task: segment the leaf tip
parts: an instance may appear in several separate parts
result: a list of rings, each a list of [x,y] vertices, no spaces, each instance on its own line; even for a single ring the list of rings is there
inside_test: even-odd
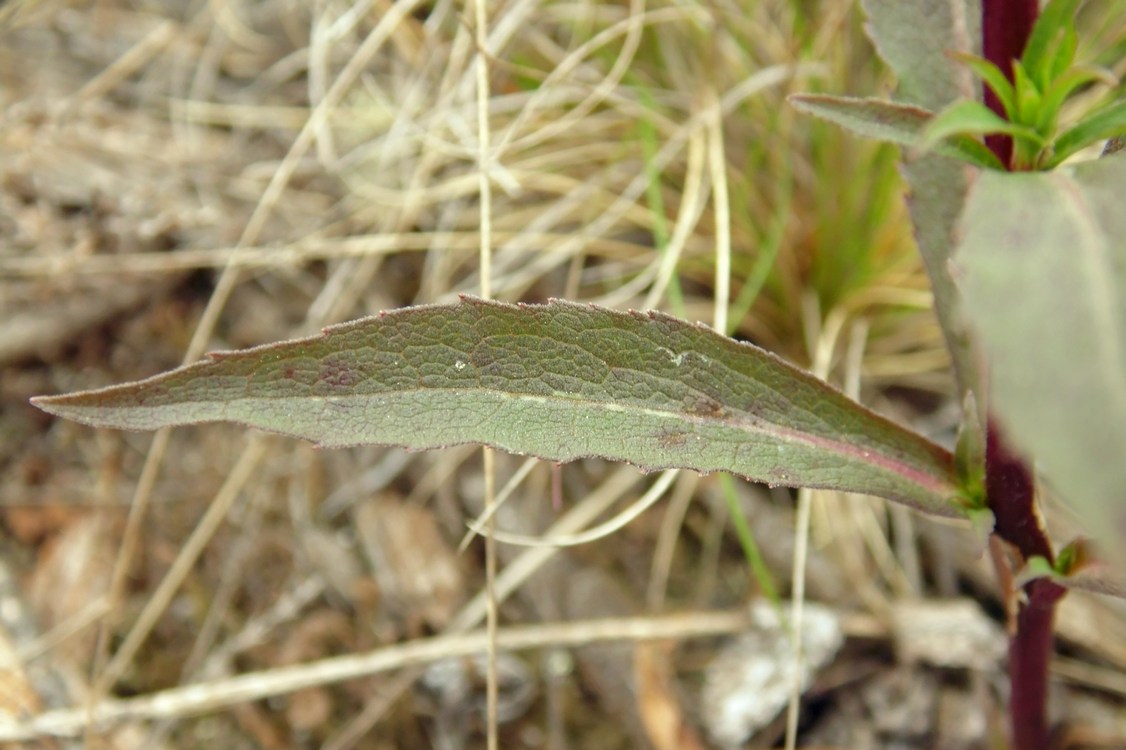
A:
[[[42,395],[31,397],[29,401],[31,405],[44,412],[56,417],[75,419],[73,410],[67,408],[68,401],[71,401],[71,395],[63,394],[58,395]]]

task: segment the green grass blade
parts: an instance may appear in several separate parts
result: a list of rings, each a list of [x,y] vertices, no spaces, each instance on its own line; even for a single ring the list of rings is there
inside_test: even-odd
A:
[[[751,572],[763,595],[776,607],[780,607],[781,600],[768,565],[762,555],[745,513],[739,503],[735,484],[729,475],[722,475],[720,484],[722,493],[728,509],[733,528]]]

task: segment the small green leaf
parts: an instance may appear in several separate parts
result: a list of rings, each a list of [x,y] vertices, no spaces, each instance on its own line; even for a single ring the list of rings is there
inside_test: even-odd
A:
[[[1074,64],[1078,43],[1078,34],[1073,23],[1068,23],[1061,38],[1060,43],[1052,60],[1047,69],[1045,79],[1041,84],[1042,88],[1048,87],[1050,83],[1066,72]]]
[[[566,302],[521,306],[467,299],[460,304],[409,308],[327,329],[323,336],[214,355],[210,359],[137,383],[33,401],[46,411],[92,425],[130,430],[226,420],[315,441],[326,446],[380,444],[422,449],[477,442],[559,462],[594,456],[630,462],[647,469],[681,467],[705,472],[726,471],[775,485],[819,487],[879,495],[945,516],[958,513],[949,500],[957,491],[951,454],[853,402],[838,391],[767,352],[660,313],[626,313]]]
[[[1040,107],[1040,116],[1034,127],[1041,133],[1049,133],[1054,126],[1064,102],[1079,87],[1096,81],[1112,86],[1117,85],[1117,80],[1111,72],[1097,66],[1077,66],[1056,77],[1044,95]]]
[[[934,148],[937,144],[954,135],[982,135],[1000,133],[1042,141],[1038,135],[1029,128],[1010,122],[1002,118],[982,103],[969,100],[961,100],[954,103],[933,118],[924,130],[921,139],[922,145],[927,148]]]
[[[1048,167],[1053,167],[1060,164],[1075,153],[1100,140],[1117,137],[1126,133],[1126,100],[1115,104],[1087,117],[1060,135],[1054,142],[1054,151]]]
[[[1046,578],[1064,587],[1126,599],[1126,579],[1123,579],[1121,570],[1115,570],[1104,563],[1091,559],[1087,553],[1085,540],[1081,539],[1071,543],[1059,552],[1054,566],[1041,556],[1032,556],[1014,578],[1014,583],[1019,587],[1037,579]]]
[[[966,510],[966,515],[971,525],[972,530],[981,550],[988,550],[989,540],[995,529],[995,517],[992,511],[986,507],[974,507]]]
[[[941,154],[956,158],[966,163],[983,169],[1004,170],[1005,168],[998,158],[982,141],[967,135],[957,135],[949,138],[944,144],[940,144],[935,150]]]
[[[1076,573],[1093,562],[1092,552],[1088,540],[1083,536],[1068,543],[1057,553],[1054,568],[1060,575],[1067,576]]]
[[[1023,567],[1014,575],[1014,584],[1018,587],[1022,587],[1034,580],[1045,578],[1051,580],[1056,580],[1061,577],[1058,572],[1047,559],[1038,555],[1027,559]]]
[[[981,78],[997,97],[1009,120],[1014,120],[1017,112],[1015,91],[1012,84],[998,66],[990,61],[976,55],[956,53],[950,56],[957,61],[962,62]]]
[[[1014,61],[1013,65],[1014,75],[1014,87],[1016,99],[1016,112],[1009,118],[1015,123],[1030,125],[1038,121],[1040,114],[1040,104],[1042,97],[1037,85],[1029,76],[1023,65],[1018,61]]]
[[[985,458],[986,450],[985,429],[977,408],[975,395],[971,392],[966,394],[963,405],[962,418],[955,449],[955,464],[962,492],[963,502],[971,509],[987,509],[985,494]]]
[[[846,128],[862,136],[909,147],[918,147],[925,128],[933,117],[932,113],[915,106],[880,100],[821,95],[800,94],[790,96],[789,100],[797,109]],[[1002,169],[1001,163],[986,147],[972,140],[955,137],[938,143],[934,150],[940,154],[986,168]]]
[[[1066,30],[1073,25],[1073,21],[1080,0],[1051,0],[1041,11],[1034,25],[1021,59],[1026,69],[1033,79],[1044,90],[1049,87],[1053,71],[1069,67],[1073,59],[1074,49],[1068,54],[1066,40],[1056,48],[1052,47],[1062,35],[1066,37]]]
[[[1057,576],[1053,579],[1061,585],[1071,589],[1081,590],[1126,599],[1126,579],[1121,568],[1115,568],[1104,563],[1091,563],[1066,576]]]

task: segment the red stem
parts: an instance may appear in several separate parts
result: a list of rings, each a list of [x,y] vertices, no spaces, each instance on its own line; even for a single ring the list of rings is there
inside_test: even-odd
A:
[[[1053,622],[1056,603],[1067,590],[1050,580],[1040,579],[1027,584],[1023,590],[1028,599],[1020,604],[1016,620],[1016,630],[1009,643],[1010,704],[1009,709],[1012,726],[1012,745],[1015,750],[1041,750],[1049,747],[1050,730],[1047,719],[1048,683],[1047,675],[1053,648]]]
[[[1034,481],[1024,460],[1009,449],[1002,433],[995,420],[990,418],[987,431],[986,454],[986,497],[995,518],[995,533],[1018,550],[1024,558],[1043,556],[1050,562],[1054,560],[1051,543],[1039,521],[1035,506],[1035,490]]]
[[[1050,730],[1047,717],[1048,671],[1053,649],[1053,622],[1056,602],[1066,593],[1066,589],[1050,580],[1039,579],[1026,584],[1021,591],[1014,630],[1009,646],[1010,701],[1009,706],[1013,750],[1040,750],[1049,747]],[[991,419],[987,432],[986,457],[986,496],[995,517],[995,534],[1017,549],[1024,559],[1038,554],[1051,562],[1054,558],[1052,548],[1034,507],[1034,484],[1027,465],[1009,450],[995,421]]]
[[[1001,69],[1011,82],[1014,76],[1012,62],[1020,58],[1023,52],[1039,10],[1038,0],[983,0],[982,11],[983,56]],[[1005,135],[986,136],[986,144],[1007,168],[1011,168],[1013,147],[1011,136]],[[990,88],[985,87],[985,104],[998,115],[1006,117],[1001,104]]]
[[[1055,605],[1067,590],[1053,582],[1041,578],[1023,586],[1009,649],[1010,705],[1013,750],[1041,750],[1049,746],[1050,733],[1047,717],[1048,669],[1053,650],[1053,625]],[[1041,555],[1050,562],[1054,560],[1052,548],[1036,513],[1034,480],[1026,462],[1009,448],[994,418],[990,414],[987,432],[986,461],[986,497],[996,519],[995,534],[1016,548],[1023,559]],[[1039,11],[1039,0],[983,0],[983,55],[1013,80],[1013,61],[1021,57]],[[988,136],[985,143],[1008,169],[1012,169],[1013,143],[1009,136]],[[985,104],[1004,118],[1003,109],[991,90],[985,88]]]

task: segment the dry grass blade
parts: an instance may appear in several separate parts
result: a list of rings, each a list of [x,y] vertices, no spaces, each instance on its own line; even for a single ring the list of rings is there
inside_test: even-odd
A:
[[[154,720],[189,716],[317,686],[388,672],[441,660],[478,654],[485,650],[487,636],[484,632],[422,639],[364,654],[349,655],[295,667],[281,668],[208,683],[188,685],[136,699],[102,702],[91,710],[73,709],[45,712],[26,723],[0,723],[0,741],[17,741],[49,736],[76,736],[92,726],[97,728],[132,719]],[[497,633],[497,647],[504,650],[536,649],[552,646],[579,646],[603,641],[676,639],[706,637],[736,632],[748,623],[744,612],[700,612],[684,615],[538,625],[507,629]]]

